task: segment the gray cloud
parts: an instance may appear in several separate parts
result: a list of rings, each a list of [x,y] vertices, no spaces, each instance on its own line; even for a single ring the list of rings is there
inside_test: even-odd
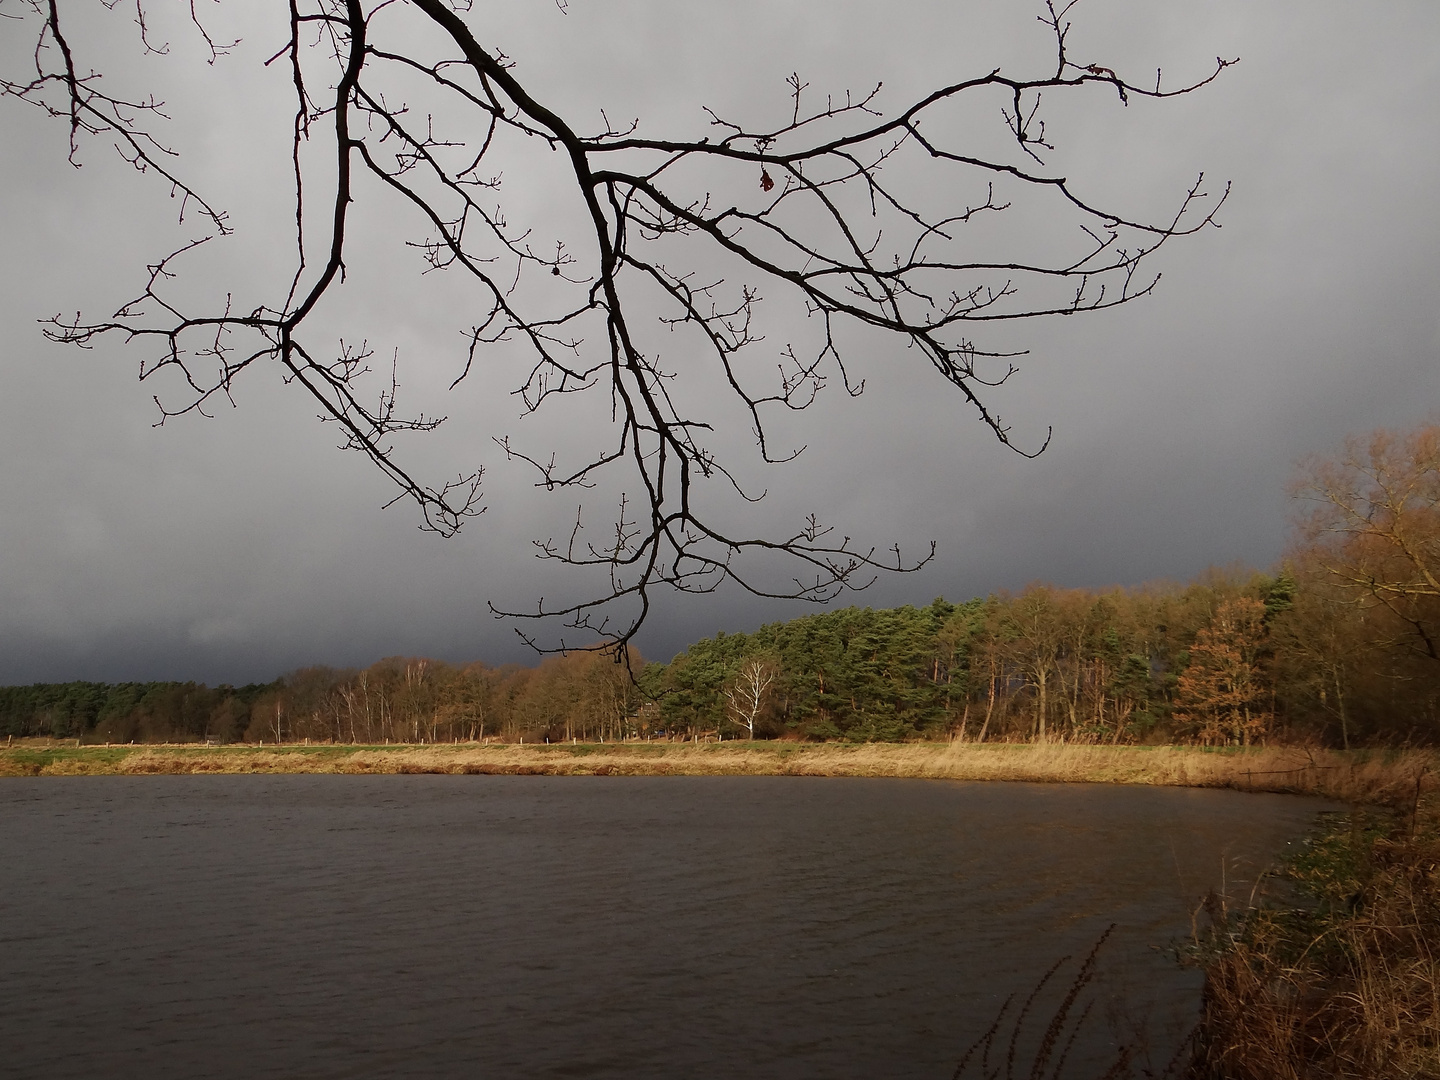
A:
[[[1113,313],[1020,326],[995,340],[1031,349],[1019,375],[992,399],[1030,445],[1055,426],[1052,450],[1028,462],[995,444],[955,394],[905,351],[863,348],[853,359],[869,390],[854,401],[833,388],[783,432],[806,454],[778,470],[741,469],[771,492],[755,521],[779,527],[811,509],[876,544],[940,542],[940,557],[923,574],[882,580],[858,602],[884,604],[966,596],[1041,578],[1079,586],[1187,576],[1214,562],[1273,563],[1286,538],[1285,480],[1294,459],[1371,426],[1411,424],[1433,411],[1440,338],[1440,144],[1433,136],[1440,91],[1440,9],[1425,1],[1372,5],[1234,0],[1203,5],[1114,1],[1077,12],[1076,54],[1118,68],[1199,74],[1216,54],[1244,58],[1217,85],[1183,102],[1121,109],[1100,94],[1055,114],[1059,161],[1101,195],[1158,215],[1198,171],[1235,182],[1223,227],[1162,252],[1157,295]],[[0,160],[0,455],[0,680],[175,677],[244,682],[312,661],[354,665],[391,653],[518,660],[526,653],[484,603],[523,605],[564,585],[530,550],[529,539],[563,530],[574,502],[539,497],[488,441],[491,433],[521,433],[536,445],[573,445],[595,430],[593,416],[563,409],[522,422],[497,371],[441,401],[454,420],[412,458],[441,475],[478,459],[488,465],[488,512],[450,542],[422,534],[363,459],[337,452],[306,401],[269,371],[256,371],[237,389],[237,409],[154,427],[153,387],[133,379],[139,355],[112,342],[85,354],[44,343],[35,320],[62,310],[108,311],[139,288],[144,268],[176,235],[168,193],[91,144],[78,171],[64,162],[64,128],[13,102],[0,101],[8,151]],[[959,74],[1033,62],[1047,44],[1024,5],[571,0],[568,16],[549,5],[511,0],[470,16],[542,97],[583,120],[643,116],[648,132],[701,130],[701,103],[748,119],[784,110],[783,76],[796,69],[820,92],[884,81],[889,103]],[[195,58],[177,26],[170,58],[143,58],[114,45],[116,80],[157,81],[173,102],[175,142],[197,183],[233,212],[240,232],[216,258],[226,284],[260,292],[284,251],[286,99],[284,81],[257,63],[281,41],[268,7],[226,10],[246,44],[212,69]],[[363,326],[422,365],[405,389],[428,402],[453,372],[464,300],[453,284],[408,273],[383,281],[358,261],[332,326]],[[802,609],[728,595],[664,599],[640,644],[661,658],[715,628],[743,629]],[[545,221],[556,192],[509,175],[515,214]],[[359,237],[369,251],[406,234],[406,222],[383,219]],[[1009,223],[1020,245],[1047,240],[1040,220]],[[751,462],[742,428],[719,439],[737,461]],[[80,35],[90,50],[108,42],[98,22]],[[12,71],[19,42],[9,34],[0,51]]]

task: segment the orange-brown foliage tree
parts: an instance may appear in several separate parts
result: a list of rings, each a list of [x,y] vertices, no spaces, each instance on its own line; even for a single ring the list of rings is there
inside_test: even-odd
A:
[[[1259,661],[1266,635],[1264,603],[1241,595],[1225,600],[1218,606],[1210,624],[1200,629],[1190,650],[1190,664],[1179,677],[1176,688],[1176,719],[1207,745],[1239,743],[1247,746],[1267,733],[1274,718],[1268,706],[1269,692]]]

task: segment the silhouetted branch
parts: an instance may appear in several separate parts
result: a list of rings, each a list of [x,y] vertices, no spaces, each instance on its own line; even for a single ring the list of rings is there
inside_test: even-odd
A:
[[[804,447],[773,449],[768,417],[810,407],[835,372],[854,395],[841,344],[851,328],[877,331],[922,357],[966,400],[999,441],[1030,457],[1046,448],[1016,446],[987,393],[1010,378],[1018,352],[983,347],[970,336],[973,326],[1110,309],[1149,294],[1158,280],[1146,260],[1170,240],[1211,226],[1229,188],[1212,199],[1197,178],[1167,219],[1148,223],[1096,204],[1045,164],[1055,142],[1042,117],[1042,95],[1068,94],[1095,82],[1113,87],[1120,103],[1188,94],[1212,82],[1232,60],[1173,90],[1138,82],[1068,52],[1071,4],[1047,2],[1040,19],[1055,42],[1055,68],[1023,79],[992,70],[890,108],[880,87],[818,101],[793,73],[781,122],[757,125],[707,111],[706,132],[686,138],[651,138],[636,120],[584,135],[521,81],[510,58],[480,43],[464,4],[422,0],[363,6],[359,0],[289,0],[288,41],[267,63],[289,58],[295,98],[292,142],[296,260],[274,303],[242,311],[189,312],[169,296],[178,267],[195,249],[230,230],[225,216],[177,177],[171,152],[151,130],[165,118],[161,102],[108,97],[97,74],[78,64],[62,31],[61,0],[10,0],[35,29],[34,76],[0,82],[0,94],[28,102],[69,123],[72,162],[82,135],[107,136],[135,168],[162,176],[209,230],[153,266],[143,293],[107,320],[50,319],[52,339],[89,348],[103,335],[159,344],[141,377],[177,370],[187,396],[161,418],[202,411],[258,360],[275,361],[343,432],[341,446],[367,454],[421,510],[424,527],[448,534],[480,512],[478,467],[439,487],[425,486],[398,463],[392,436],[434,430],[444,419],[399,412],[400,356],[375,405],[360,400],[369,345],[324,348],[301,341],[308,322],[345,276],[352,213],[393,202],[417,210],[428,231],[411,242],[429,271],[465,275],[476,299],[458,386],[486,348],[519,345],[531,359],[517,394],[530,413],[557,395],[608,394],[615,429],[607,444],[572,462],[496,437],[508,457],[535,467],[543,488],[586,488],[619,471],[625,493],[604,542],[580,542],[581,516],[567,542],[539,541],[540,558],[606,573],[606,585],[586,599],[505,615],[552,619],[622,647],[645,620],[655,587],[705,594],[728,582],[753,595],[826,601],[885,572],[914,572],[935,552],[908,560],[831,534],[812,518],[793,535],[760,539],[725,523],[701,496],[701,481],[718,478],[749,501],[757,500],[707,445],[718,419],[689,413],[670,388],[680,374],[662,369],[657,327],[686,359],[688,381],[704,358],[744,410],[763,462],[791,461]],[[536,138],[554,150],[587,225],[585,235],[542,245],[530,228],[511,224],[501,201],[507,153]],[[1053,235],[1047,258],[979,258],[967,243],[966,225],[1012,212],[1019,200],[1049,200],[1075,218],[1075,234]],[[987,157],[947,142],[938,121],[961,107],[994,110],[997,100],[1015,155]],[[777,375],[764,384],[742,362],[767,348],[756,319],[767,295],[808,315],[803,336],[770,345]],[[318,265],[306,253],[320,229],[305,202],[316,181],[332,195]],[[936,207],[904,194],[904,179],[931,175],[948,193]],[[189,14],[211,63],[231,49],[208,32],[192,4]],[[142,44],[154,52],[171,48],[151,38],[143,0],[134,9]],[[800,563],[780,584],[770,579],[777,554]],[[434,97],[423,109],[410,98],[417,82]]]

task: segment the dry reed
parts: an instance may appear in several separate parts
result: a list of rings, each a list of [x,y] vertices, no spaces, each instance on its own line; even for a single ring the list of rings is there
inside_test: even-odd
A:
[[[1222,946],[1206,962],[1205,1009],[1194,1076],[1228,1080],[1436,1080],[1440,1073],[1440,820],[1433,796],[1391,817],[1385,829],[1366,829],[1358,816],[1321,839],[1318,855],[1294,869],[1309,891],[1313,906],[1296,910],[1268,909],[1251,912],[1241,927],[1218,911],[1215,920]]]
[[[632,743],[593,745],[442,744],[377,747],[317,746],[225,746],[61,747],[0,750],[0,775],[273,773],[397,774],[408,773],[578,775],[757,775],[899,777],[966,780],[1128,784],[1223,788],[1318,795],[1353,803],[1399,802],[1422,769],[1440,769],[1440,757],[1428,750],[1338,752],[1277,747],[1226,752],[1186,746],[1116,747],[1061,743],[999,744],[926,743],[861,745],[739,742],[728,744]]]

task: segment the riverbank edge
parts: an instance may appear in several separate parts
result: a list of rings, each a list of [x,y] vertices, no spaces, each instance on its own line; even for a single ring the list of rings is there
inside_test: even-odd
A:
[[[1405,1080],[1440,1077],[1440,954],[1433,946],[1440,937],[1440,795],[1425,773],[1416,773],[1409,794],[1383,806],[1352,806],[1347,813],[1326,816],[1317,832],[1283,863],[1278,873],[1295,884],[1305,901],[1298,907],[1270,905],[1232,910],[1212,893],[1205,906],[1211,926],[1195,937],[1195,959],[1204,972],[1203,1014],[1186,1076],[1198,1080],[1260,1080],[1312,1076]]]
[[[1440,772],[1440,753],[1421,749],[1342,751],[1279,747],[1239,749],[1172,746],[1123,747],[1049,743],[808,744],[791,742],[562,744],[252,745],[199,746],[194,744],[89,746],[29,741],[0,748],[0,776],[283,774],[391,775],[410,774],[601,776],[657,776],[757,775],[907,778],[1121,784],[1222,788],[1315,795],[1350,802],[1393,803],[1411,789],[1421,771]]]

